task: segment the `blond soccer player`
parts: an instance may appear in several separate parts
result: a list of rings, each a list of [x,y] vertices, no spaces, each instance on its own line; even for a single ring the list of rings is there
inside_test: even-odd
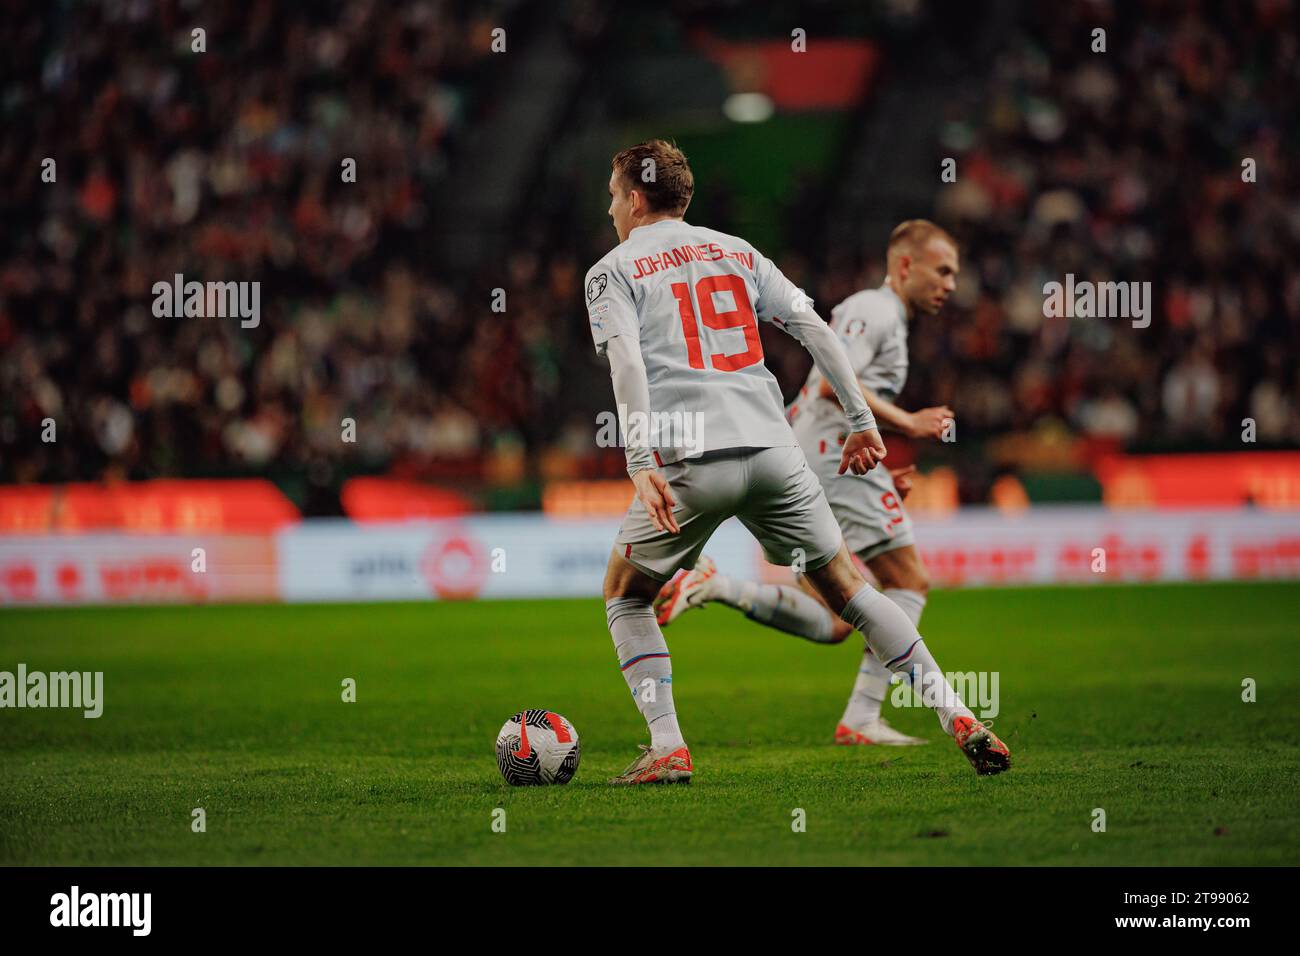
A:
[[[671,659],[651,602],[680,568],[693,568],[720,522],[734,515],[755,535],[769,560],[783,565],[801,559],[808,580],[833,612],[862,633],[877,658],[915,684],[978,774],[1008,770],[1008,748],[975,718],[953,691],[905,611],[868,585],[854,565],[824,493],[785,417],[777,384],[765,366],[757,322],[771,322],[806,347],[850,423],[836,469],[866,475],[887,453],[842,343],[774,264],[741,238],[684,222],[695,183],[685,157],[674,145],[654,139],[615,155],[609,181],[610,215],[620,243],[587,273],[584,289],[595,349],[609,361],[615,401],[621,418],[629,423],[691,420],[690,443],[643,428],[629,428],[624,440],[635,497],[616,537],[604,584],[607,621],[626,683],[649,728],[650,743],[614,783],[632,785],[690,781],[695,769],[673,701]]]

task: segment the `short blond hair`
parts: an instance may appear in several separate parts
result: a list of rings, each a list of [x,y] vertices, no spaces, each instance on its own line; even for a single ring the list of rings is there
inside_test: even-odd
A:
[[[887,256],[890,260],[900,254],[917,255],[933,238],[939,238],[949,243],[955,249],[959,248],[957,243],[950,233],[931,221],[923,219],[913,219],[902,222],[892,231],[887,246]]]

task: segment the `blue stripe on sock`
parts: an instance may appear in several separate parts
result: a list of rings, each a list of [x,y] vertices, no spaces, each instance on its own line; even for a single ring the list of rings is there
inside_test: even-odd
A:
[[[894,665],[898,663],[903,662],[912,654],[917,644],[920,643],[921,638],[918,638],[918,640],[912,644],[904,654],[886,663],[886,666],[893,670]]]
[[[639,655],[622,664],[620,669],[625,670],[642,660],[650,658],[669,658],[670,654],[666,652],[657,652]]]

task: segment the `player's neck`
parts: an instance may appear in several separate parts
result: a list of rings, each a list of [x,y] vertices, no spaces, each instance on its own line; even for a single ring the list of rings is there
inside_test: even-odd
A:
[[[646,226],[665,221],[671,221],[682,222],[684,217],[667,214],[651,214],[637,221],[629,230],[629,234],[636,229]]]
[[[913,318],[913,310],[909,302],[899,293],[897,285],[893,276],[887,275],[885,281],[885,285],[899,300],[903,307],[905,319],[910,323]]]

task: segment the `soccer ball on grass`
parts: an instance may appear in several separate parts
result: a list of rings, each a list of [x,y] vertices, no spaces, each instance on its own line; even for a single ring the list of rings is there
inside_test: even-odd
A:
[[[534,709],[515,714],[503,725],[496,741],[497,762],[503,777],[511,786],[565,784],[575,775],[579,763],[580,747],[577,731],[567,719],[553,712]]]

